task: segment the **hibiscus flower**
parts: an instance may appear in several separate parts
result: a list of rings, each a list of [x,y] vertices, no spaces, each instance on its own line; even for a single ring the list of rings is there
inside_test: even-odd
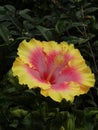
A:
[[[80,94],[84,94],[88,92],[90,88],[94,86],[95,80],[94,75],[91,71],[90,67],[85,63],[85,61],[81,55],[79,50],[75,48],[73,44],[69,44],[66,42],[62,42],[58,44],[57,42],[53,41],[40,41],[35,39],[31,39],[28,43],[25,39],[20,44],[18,48],[18,56],[15,60],[12,67],[13,74],[14,76],[18,76],[20,85],[21,84],[26,84],[30,88],[35,88],[39,87],[40,88],[40,92],[43,96],[47,97],[47,96],[51,97],[54,101],[60,102],[63,98],[64,100],[73,102],[75,96],[79,96]]]

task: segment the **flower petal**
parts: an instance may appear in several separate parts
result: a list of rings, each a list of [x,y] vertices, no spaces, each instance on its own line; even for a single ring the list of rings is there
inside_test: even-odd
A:
[[[81,78],[81,73],[76,70],[75,68],[69,67],[65,67],[58,75],[56,78],[56,84],[66,81],[64,82],[71,82],[71,81],[75,82],[80,83],[82,76]]]
[[[31,54],[29,57],[30,62],[31,66],[32,64],[34,68],[39,71],[40,75],[41,75],[45,72],[47,68],[46,69],[47,65],[46,67],[46,63],[45,59],[46,61],[45,55],[42,50],[42,48],[36,48]]]
[[[24,63],[28,64],[32,67],[33,67],[41,73],[38,74],[42,75],[46,70],[46,62],[45,64],[46,60],[45,62],[46,58],[45,60],[45,54],[42,49],[42,45],[40,41],[33,39],[31,41],[27,42],[24,40],[24,41],[20,43],[18,50],[18,54],[20,58],[21,58]]]
[[[69,66],[72,67],[76,68],[76,69],[80,74],[82,78],[81,77],[80,84],[82,84],[84,86],[93,87],[95,82],[95,77],[93,73],[92,73],[90,68],[86,65],[85,61],[81,59],[81,60],[78,61],[74,60],[70,61]]]
[[[63,99],[65,99],[65,100],[73,102],[75,96],[78,95],[79,95],[79,93],[80,89],[79,84],[78,84],[74,82],[70,82],[70,83],[65,82],[57,85],[52,85],[52,87],[46,90],[41,89],[41,94],[46,97],[48,96],[52,98],[54,100],[58,102],[59,102]]]
[[[52,52],[57,52],[61,51],[61,47],[59,47],[59,45],[57,42],[53,41],[42,41],[42,44],[44,52],[46,52],[47,55],[51,53]]]
[[[25,40],[23,40],[20,44],[18,48],[18,56],[22,59],[24,63],[29,63],[30,65],[30,59],[29,58],[32,54],[32,53],[36,48],[40,48],[42,44],[40,41],[33,39],[32,39],[28,42]]]
[[[39,87],[43,89],[47,89],[50,88],[50,84],[45,81],[41,79],[38,71],[33,68],[31,68],[28,64],[24,64],[24,63],[20,58],[16,58],[15,62],[13,63],[13,67],[12,68],[13,74],[14,76],[18,76],[19,78],[19,83],[22,84],[27,84],[29,88],[34,88]]]

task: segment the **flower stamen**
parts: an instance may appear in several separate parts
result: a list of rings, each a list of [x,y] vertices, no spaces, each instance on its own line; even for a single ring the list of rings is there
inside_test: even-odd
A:
[[[59,66],[64,63],[65,59],[64,60],[64,56],[60,55],[57,55],[54,60],[54,65],[49,74],[46,80],[49,81],[50,81],[51,78],[55,71],[58,67]]]

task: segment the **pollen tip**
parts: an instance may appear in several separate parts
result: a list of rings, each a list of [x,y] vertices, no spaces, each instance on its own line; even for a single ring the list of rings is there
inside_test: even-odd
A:
[[[65,60],[63,55],[57,55],[54,60],[54,64],[57,65],[63,64]]]

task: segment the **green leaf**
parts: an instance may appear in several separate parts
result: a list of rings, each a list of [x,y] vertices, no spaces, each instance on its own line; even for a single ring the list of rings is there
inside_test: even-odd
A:
[[[78,44],[82,44],[88,41],[88,39],[84,39],[84,38],[74,36],[70,36],[67,38],[65,39],[70,43]]]
[[[14,6],[10,5],[5,5],[4,7],[9,11],[13,13],[15,13],[16,10]]]
[[[15,119],[8,125],[13,128],[17,128],[18,124],[19,126],[19,121]]]
[[[40,32],[42,36],[43,34],[43,36],[46,40],[50,40],[53,39],[52,31],[48,28],[42,26],[38,26],[36,27]]]
[[[66,20],[59,20],[56,24],[55,26],[55,30],[59,33],[61,33],[65,31],[66,31],[72,27],[72,24],[70,24],[70,21]]]
[[[30,11],[29,9],[23,9],[25,10],[21,10],[19,13],[19,15],[25,19],[31,21],[29,22],[33,22],[33,18],[28,14]]]
[[[7,43],[8,45],[9,41],[9,31],[6,26],[5,26],[2,24],[0,24],[0,36],[2,37],[6,44]]]
[[[98,30],[98,23],[96,23],[95,25],[94,23],[94,28]]]
[[[6,12],[4,7],[2,6],[0,6],[0,15],[5,13]]]
[[[12,108],[11,110],[10,108],[10,113],[15,117],[19,117],[19,118],[27,115],[28,113],[29,112],[23,109],[17,108]]]
[[[87,8],[83,11],[87,14],[90,14],[98,10],[98,7],[88,7],[90,8]]]
[[[67,121],[67,129],[70,130],[75,130],[75,117],[73,115],[69,115]]]

